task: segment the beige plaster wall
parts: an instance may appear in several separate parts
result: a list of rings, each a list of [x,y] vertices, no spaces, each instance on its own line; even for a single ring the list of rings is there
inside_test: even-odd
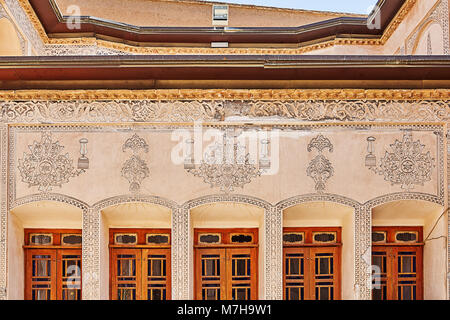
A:
[[[387,203],[373,209],[373,226],[423,226],[423,231],[425,243],[423,259],[424,263],[424,300],[445,299],[447,290],[446,288],[447,284],[446,278],[447,272],[447,257],[446,253],[447,245],[447,229],[448,213],[443,214],[444,209],[440,206],[426,202],[414,200]]]
[[[439,24],[435,23],[431,23],[431,24],[425,27],[421,32],[414,46],[412,53],[416,55],[444,55],[443,33],[443,29]]]
[[[341,261],[342,265],[341,270],[342,300],[351,300],[356,299],[354,288],[355,272],[355,240],[354,233],[355,229],[354,212],[354,208],[345,206],[341,204],[328,202],[309,202],[285,209],[283,212],[283,227],[342,227],[342,233]]]
[[[375,153],[379,164],[386,152],[392,152],[390,145],[403,138],[403,133],[397,129],[360,131],[337,128],[324,128],[313,132],[294,132],[284,134],[279,139],[279,154],[276,149],[276,140],[272,142],[273,156],[273,168],[279,168],[272,174],[255,178],[242,189],[238,188],[235,192],[257,197],[274,204],[285,199],[302,194],[316,193],[315,182],[306,173],[308,165],[318,154],[316,150],[308,153],[307,146],[311,140],[321,134],[330,140],[334,148],[333,152],[324,151],[324,156],[329,159],[334,169],[334,174],[326,183],[326,192],[348,197],[362,203],[382,195],[404,191],[400,185],[392,185],[382,177],[365,168],[365,157],[367,153],[367,137],[376,136]],[[129,183],[121,174],[122,167],[131,155],[131,151],[123,152],[122,145],[134,132],[117,132],[105,129],[105,132],[54,132],[53,139],[65,147],[62,153],[68,153],[75,165],[79,155],[79,139],[84,137],[89,139],[88,152],[91,167],[84,173],[71,179],[60,187],[53,187],[52,192],[61,193],[92,204],[107,198],[130,193]],[[140,193],[154,195],[175,201],[180,204],[192,199],[220,192],[219,188],[212,188],[201,179],[187,172],[182,163],[178,164],[172,161],[172,152],[179,142],[171,140],[172,131],[164,130],[151,131],[142,129],[136,132],[148,142],[150,149],[149,153],[142,153],[141,158],[145,160],[150,172],[149,177],[142,181]],[[14,163],[16,179],[16,198],[39,193],[38,187],[30,187],[22,181],[17,161],[23,158],[24,152],[29,152],[28,146],[41,139],[41,133],[19,132],[16,136]],[[426,146],[422,152],[430,152],[432,158],[437,159],[437,136],[430,132],[413,131],[413,141],[419,141]],[[414,185],[411,191],[437,195],[437,190],[439,165],[432,168],[432,180],[421,185]],[[204,141],[205,148],[210,142]]]

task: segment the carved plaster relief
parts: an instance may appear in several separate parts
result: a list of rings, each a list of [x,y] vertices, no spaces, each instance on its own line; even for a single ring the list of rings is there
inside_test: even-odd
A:
[[[325,138],[322,134],[311,140],[307,148],[308,152],[312,152],[313,149],[317,149],[319,153],[310,163],[307,169],[307,175],[312,178],[315,182],[315,188],[316,192],[320,193],[324,192],[326,183],[328,179],[332,177],[334,173],[334,169],[330,162],[322,153],[324,149],[328,149],[330,153],[333,152],[333,146],[328,138]]]
[[[18,169],[20,170],[22,181],[30,187],[37,186],[39,191],[43,192],[47,192],[51,191],[53,187],[61,187],[63,183],[68,183],[70,178],[77,176],[86,171],[84,170],[75,170],[73,162],[68,153],[62,154],[64,147],[60,145],[58,141],[53,142],[51,132],[42,132],[41,142],[34,141],[33,144],[28,146],[30,153],[23,153],[23,158],[18,160],[19,162]]]
[[[298,100],[244,100],[240,101],[228,100],[190,100],[180,101],[158,100],[122,100],[94,101],[80,100],[78,101],[0,101],[0,122],[7,123],[22,123],[63,122],[87,123],[112,122],[184,122],[195,121],[211,121],[218,122],[229,119],[258,119],[269,118],[276,123],[277,120],[290,119],[301,121],[317,121],[336,122],[340,121],[401,122],[439,122],[450,121],[450,100]],[[404,94],[400,93],[398,97],[402,98]]]
[[[372,152],[366,157],[366,166],[379,175],[383,175],[385,180],[391,183],[391,185],[400,185],[402,189],[408,190],[412,190],[415,185],[422,185],[431,180],[432,170],[434,166],[434,160],[431,156],[430,151],[425,152],[425,146],[419,140],[413,141],[412,132],[404,132],[402,141],[397,140],[390,146],[391,152],[386,151],[385,155],[381,160],[379,168],[376,168],[376,159]],[[372,148],[372,144],[376,141],[374,137],[368,138],[369,144],[369,148]],[[368,157],[372,158],[372,162],[368,162]]]
[[[130,185],[130,191],[133,193],[139,192],[141,185],[142,181],[149,176],[149,169],[146,162],[138,155],[141,149],[146,153],[148,153],[149,146],[144,139],[139,137],[136,133],[131,138],[127,139],[122,148],[123,152],[126,152],[127,149],[132,149],[133,154],[124,164],[121,172],[122,176],[129,181]]]

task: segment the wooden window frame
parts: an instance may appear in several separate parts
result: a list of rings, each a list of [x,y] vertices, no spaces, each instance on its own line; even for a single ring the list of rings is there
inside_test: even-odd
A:
[[[172,238],[171,233],[171,229],[167,228],[109,228],[109,239],[110,261],[109,281],[110,285],[109,296],[111,300],[117,299],[117,287],[118,283],[115,276],[117,272],[116,269],[116,260],[114,257],[118,254],[136,254],[136,300],[147,300],[148,280],[143,275],[143,271],[146,270],[148,259],[144,258],[151,254],[166,255],[166,300],[171,300],[171,280],[172,274],[171,265],[172,261],[171,256],[171,244]],[[126,234],[129,233],[137,234],[137,244],[115,244],[115,234]],[[147,234],[169,235],[169,244],[147,244]]]
[[[26,228],[24,231],[24,264],[25,268],[24,273],[24,285],[25,289],[24,296],[25,300],[32,300],[32,255],[51,255],[50,300],[62,300],[63,277],[62,274],[62,255],[80,255],[81,267],[80,272],[82,271],[82,245],[65,245],[61,244],[61,236],[64,234],[82,235],[82,229],[52,229],[48,228],[44,229],[39,228]],[[53,239],[53,245],[34,245],[30,243],[30,234],[51,234]],[[82,299],[82,272],[80,274],[80,299]]]
[[[415,279],[416,283],[416,300],[423,300],[424,285],[423,264],[423,249],[424,245],[423,240],[423,226],[391,226],[387,227],[377,226],[372,228],[372,232],[386,232],[386,242],[381,243],[377,242],[372,243],[372,252],[386,252],[386,266],[387,264],[386,277],[387,287],[386,300],[398,300],[398,289],[397,285],[398,277],[398,255],[399,251],[407,252],[408,250],[416,253],[416,258],[418,261],[416,268],[416,275]],[[398,232],[417,232],[418,236],[416,242],[398,242],[395,237]]]
[[[283,299],[286,300],[286,285],[287,281],[286,268],[286,263],[287,255],[294,254],[302,254],[304,263],[304,277],[303,281],[304,291],[304,300],[315,300],[316,296],[315,290],[317,282],[323,282],[315,278],[315,261],[313,261],[316,253],[333,253],[334,282],[333,289],[333,300],[340,300],[342,287],[342,269],[341,265],[342,245],[342,227],[285,227],[283,230],[283,235],[286,233],[304,233],[303,243],[285,243],[283,240]],[[323,243],[319,242],[314,242],[313,237],[313,233],[322,232],[327,233],[332,232],[336,232],[336,241]]]
[[[259,228],[194,228],[194,235],[194,300],[202,300],[201,269],[200,263],[202,254],[220,255],[220,270],[227,270],[220,278],[220,288],[223,293],[221,300],[231,300],[232,296],[232,289],[231,262],[232,264],[231,256],[234,254],[250,254],[250,261],[254,261],[250,266],[252,274],[250,288],[251,292],[249,300],[258,300],[259,291],[259,262],[258,260],[259,254],[258,250],[259,246]],[[199,235],[204,234],[220,234],[221,238],[221,243],[209,244],[199,243]],[[252,243],[231,243],[231,235],[241,234],[252,235]]]

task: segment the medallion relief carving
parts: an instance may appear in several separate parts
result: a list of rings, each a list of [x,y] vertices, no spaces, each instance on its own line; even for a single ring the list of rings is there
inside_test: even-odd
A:
[[[42,132],[41,141],[34,141],[33,144],[28,146],[29,153],[23,153],[23,158],[18,160],[19,164],[18,167],[23,182],[27,183],[29,187],[37,186],[39,191],[43,192],[47,192],[51,191],[53,187],[60,187],[64,184],[69,182],[70,178],[78,176],[83,173],[86,169],[75,169],[73,162],[68,153],[62,154],[64,146],[60,145],[58,141],[53,141],[52,136],[50,132]]]
[[[419,140],[413,141],[412,132],[408,131],[403,134],[402,142],[396,139],[394,143],[390,145],[390,151],[386,151],[384,156],[380,161],[379,168],[376,164],[376,157],[374,154],[374,144],[377,138],[371,137],[368,138],[368,153],[366,157],[366,166],[371,170],[377,174],[384,176],[385,181],[389,182],[393,185],[400,185],[403,190],[412,190],[417,185],[423,186],[425,182],[431,181],[432,167],[433,169],[435,160],[431,156],[430,151],[425,151],[425,146]]]

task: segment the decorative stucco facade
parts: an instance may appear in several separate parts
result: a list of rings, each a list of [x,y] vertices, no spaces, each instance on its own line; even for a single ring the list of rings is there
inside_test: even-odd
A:
[[[23,230],[27,228],[82,228],[83,300],[109,299],[108,229],[120,227],[170,228],[172,232],[172,299],[193,299],[193,229],[199,227],[246,227],[259,229],[259,299],[283,299],[283,226],[339,226],[343,228],[343,258],[342,299],[371,299],[371,226],[421,225],[424,231],[424,299],[450,299],[450,260],[448,198],[450,91],[448,75],[437,74],[426,78],[396,78],[388,74],[372,77],[363,71],[355,78],[341,80],[331,73],[318,79],[286,75],[271,75],[260,80],[245,78],[250,62],[246,62],[243,79],[228,79],[223,69],[203,77],[169,79],[161,72],[152,87],[146,87],[148,78],[125,79],[119,76],[111,83],[87,69],[104,67],[80,60],[83,69],[71,79],[64,78],[59,69],[70,72],[63,59],[71,56],[136,55],[214,55],[293,56],[310,54],[323,57],[325,70],[333,68],[325,56],[339,55],[342,63],[350,55],[380,56],[433,55],[434,60],[414,61],[422,67],[448,65],[449,43],[449,1],[407,0],[378,38],[347,38],[336,35],[333,39],[291,47],[240,46],[225,48],[129,45],[124,41],[109,41],[102,38],[73,36],[60,38],[47,34],[29,1],[0,0],[0,24],[4,18],[11,24],[18,40],[16,56],[31,56],[23,60],[1,59],[0,88],[0,164],[1,168],[0,249],[0,299],[24,299]],[[255,162],[238,173],[242,181],[235,183],[218,178],[206,169],[194,174],[186,166],[188,140],[195,140],[194,148],[202,155],[215,135],[230,131],[234,132],[248,148],[256,148]],[[303,24],[320,22],[341,15],[335,14],[305,13]],[[80,139],[87,139],[88,169],[79,169]],[[262,141],[269,141],[269,169],[261,168]],[[202,69],[198,62],[185,62],[192,74]],[[99,9],[89,1],[80,9],[95,13]],[[369,60],[342,68],[370,67],[373,61]],[[58,56],[61,60],[45,61],[33,56]],[[117,16],[117,21],[130,23],[129,16]],[[138,81],[139,89],[135,89],[126,80]],[[376,165],[368,163],[368,155],[376,157]],[[38,75],[26,74],[21,69],[35,70]],[[59,8],[65,8],[67,1],[57,1]],[[297,68],[310,68],[298,62]]]

